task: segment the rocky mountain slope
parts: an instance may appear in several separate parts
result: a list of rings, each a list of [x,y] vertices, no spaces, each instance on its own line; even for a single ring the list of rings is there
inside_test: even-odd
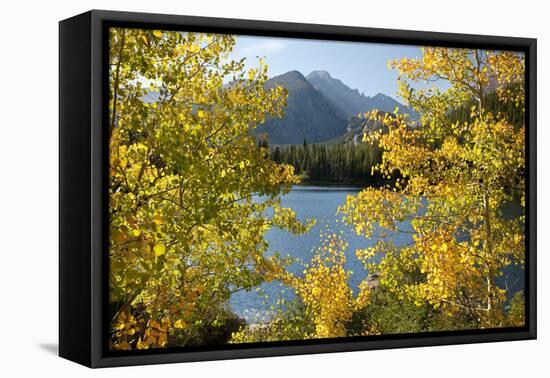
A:
[[[365,112],[375,109],[386,112],[394,112],[396,106],[401,113],[409,114],[413,118],[417,118],[418,114],[391,97],[381,93],[379,93],[372,97],[366,96],[357,90],[351,88],[338,79],[334,78],[326,71],[312,71],[306,78],[312,85],[316,89],[325,96],[327,100],[338,113],[346,118],[352,117]]]
[[[284,117],[280,119],[271,119],[254,130],[256,134],[267,133],[270,144],[296,144],[303,143],[304,139],[309,143],[321,143],[342,135],[346,132],[346,121],[341,115],[337,114],[324,96],[312,86],[299,71],[291,71],[282,75],[271,78],[265,84],[266,89],[279,84],[288,90],[288,94]]]

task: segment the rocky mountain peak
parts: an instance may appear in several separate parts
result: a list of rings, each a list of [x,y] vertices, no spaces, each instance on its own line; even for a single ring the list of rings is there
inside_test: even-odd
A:
[[[315,70],[317,71],[312,71],[311,73],[307,75],[307,79],[319,78],[325,80],[333,79],[329,72],[322,70]]]

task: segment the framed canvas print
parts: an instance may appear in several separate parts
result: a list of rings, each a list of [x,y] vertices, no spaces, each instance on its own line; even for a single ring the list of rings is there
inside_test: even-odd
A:
[[[536,338],[536,197],[535,186],[536,41],[532,39],[101,11],[92,11],[60,22],[60,356],[91,367],[98,367],[527,339]]]

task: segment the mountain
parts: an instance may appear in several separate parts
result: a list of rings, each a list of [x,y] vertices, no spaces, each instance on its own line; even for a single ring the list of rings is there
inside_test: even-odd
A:
[[[376,131],[382,130],[383,133],[387,132],[388,128],[380,122],[375,120],[356,117],[350,117],[348,121],[347,128],[346,132],[342,135],[328,142],[330,144],[349,144],[356,145],[362,143],[363,136],[366,134],[369,134]]]
[[[287,102],[283,118],[275,118],[267,120],[264,124],[255,129],[254,134],[268,133],[269,144],[299,144],[305,140],[309,143],[322,143],[346,133],[346,121],[344,117],[336,112],[333,107],[321,93],[315,89],[305,77],[299,71],[291,71],[281,75],[271,78],[264,84],[267,89],[279,85],[287,89],[288,93]]]
[[[362,134],[379,126],[356,116],[360,113],[375,109],[392,113],[396,106],[403,112],[411,112],[406,107],[390,97],[380,93],[372,97],[365,96],[356,89],[352,89],[341,81],[332,77],[327,71],[314,71],[305,78],[299,71],[290,71],[265,81],[264,87],[269,88],[279,85],[287,89],[288,95],[283,118],[270,118],[263,124],[254,129],[253,133],[257,136],[266,133],[270,144],[276,145],[289,144],[302,144],[305,140],[309,143],[357,143],[362,139]],[[141,97],[144,102],[154,102],[159,101],[160,94],[156,91],[150,91]],[[225,86],[233,85],[230,83]]]
[[[398,108],[400,113],[407,114],[413,119],[417,120],[419,118],[419,114],[414,110],[407,107],[391,97],[386,95],[382,93],[379,93],[372,97],[368,97],[372,109],[378,109],[378,110],[390,113],[394,113],[396,107]]]
[[[362,94],[356,89],[352,89],[341,81],[332,77],[327,71],[313,71],[306,77],[313,87],[321,93],[326,98],[337,114],[346,118],[375,109],[382,111],[393,113],[396,107],[403,113],[409,114],[412,118],[417,119],[419,114],[408,108],[391,97],[380,93],[372,97],[366,96]]]

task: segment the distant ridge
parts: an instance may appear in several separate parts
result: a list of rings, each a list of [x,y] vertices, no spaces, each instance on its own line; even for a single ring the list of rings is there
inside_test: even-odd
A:
[[[381,93],[379,93],[372,97],[366,96],[362,94],[356,89],[352,89],[340,80],[332,77],[327,71],[314,71],[305,76],[315,89],[322,93],[337,113],[347,119],[356,116],[360,113],[363,113],[375,109],[393,113],[396,108],[402,113],[408,114],[414,119],[418,119],[418,114],[391,97]]]

